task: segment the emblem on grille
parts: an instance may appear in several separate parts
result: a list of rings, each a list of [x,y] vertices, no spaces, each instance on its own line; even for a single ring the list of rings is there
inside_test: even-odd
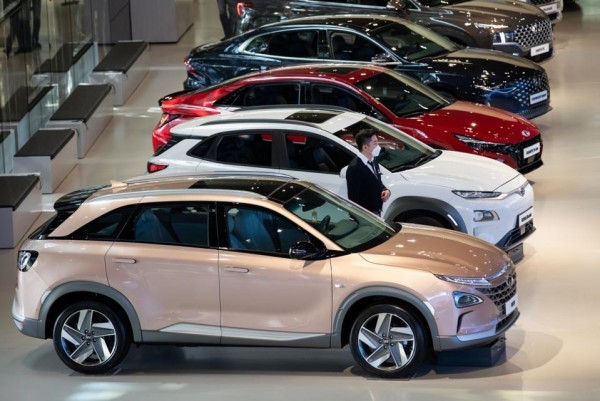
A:
[[[519,190],[520,197],[521,196],[523,197],[525,194],[525,189],[526,188],[522,187]]]
[[[532,134],[527,130],[523,130],[522,133],[522,134],[524,137],[528,137]]]
[[[511,288],[513,287],[515,283],[515,279],[513,275],[509,275],[506,281],[506,283],[507,287]]]
[[[531,28],[531,30],[533,33],[537,33],[537,25],[533,25]]]

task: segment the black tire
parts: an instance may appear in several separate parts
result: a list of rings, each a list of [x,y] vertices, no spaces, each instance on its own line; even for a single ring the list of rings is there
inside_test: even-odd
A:
[[[369,307],[362,312],[356,319],[351,330],[350,347],[354,359],[363,369],[372,374],[384,378],[395,378],[402,377],[412,374],[423,362],[428,353],[427,342],[424,336],[424,331],[418,319],[401,307],[389,304],[382,304]]]
[[[110,308],[98,302],[92,301],[82,301],[67,307],[59,316],[55,323],[53,331],[53,339],[55,350],[62,361],[71,369],[86,374],[95,374],[104,373],[110,370],[120,363],[127,353],[130,346],[130,339],[128,331],[124,325],[122,319]]]
[[[449,226],[436,217],[424,215],[417,215],[408,218],[403,221],[407,223],[419,224],[436,227],[445,228]]]

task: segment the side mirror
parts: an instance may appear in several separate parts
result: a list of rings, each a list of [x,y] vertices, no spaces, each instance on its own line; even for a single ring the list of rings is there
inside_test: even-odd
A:
[[[290,247],[289,254],[291,258],[296,259],[306,259],[310,258],[318,253],[317,249],[311,242],[305,241],[299,241]]]
[[[392,57],[389,54],[385,53],[379,53],[377,54],[371,58],[371,61],[376,63],[378,62],[382,63],[386,62],[390,62],[394,61]]]
[[[348,166],[346,166],[342,168],[339,175],[340,175],[340,178],[344,179],[346,178],[346,174],[347,172]]]

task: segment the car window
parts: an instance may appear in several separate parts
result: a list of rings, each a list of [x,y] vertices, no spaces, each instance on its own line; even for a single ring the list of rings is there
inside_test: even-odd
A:
[[[159,204],[143,205],[134,220],[130,231],[123,236],[122,240],[131,240],[137,242],[165,244],[173,244],[189,246],[206,247],[210,246],[209,219],[209,204],[196,202],[186,203]]]
[[[333,173],[338,174],[342,168],[349,164],[354,155],[342,147],[331,141],[326,140],[322,138],[300,134],[292,133],[285,135],[286,148],[288,156],[289,168],[306,171],[311,171],[323,173]]]
[[[368,249],[388,240],[395,234],[394,230],[373,214],[353,203],[344,200],[322,188],[312,187],[294,196],[284,204],[285,208],[313,226],[319,231],[344,249],[356,252]]]
[[[388,53],[383,47],[366,37],[349,32],[343,31],[333,31],[330,36],[331,44],[331,51],[334,59],[370,62]]]
[[[405,79],[397,74],[391,73],[381,73],[359,82],[355,82],[354,85],[369,94],[380,102],[396,115],[400,117],[409,117],[418,116],[445,106],[450,104],[426,86],[411,79]]]
[[[132,214],[136,206],[126,206],[107,213],[95,219],[79,229],[70,236],[74,239],[93,240],[112,240],[116,239],[121,230]]]
[[[318,54],[319,40],[319,31],[314,29],[304,29],[300,30],[290,30],[263,35],[255,38],[248,43],[244,50],[249,52],[279,56],[299,58],[319,58]]]
[[[254,166],[271,167],[272,165],[271,157],[272,153],[272,135],[269,133],[251,133],[246,132],[238,134],[228,134],[221,137],[216,149],[216,161],[226,163]]]
[[[387,119],[384,115],[368,103],[360,96],[345,89],[333,85],[317,84],[312,84],[310,90],[311,99],[310,104],[333,105],[343,107],[347,109],[380,119]]]
[[[266,253],[289,257],[289,251],[291,246],[300,241],[314,242],[308,233],[289,220],[274,212],[266,209],[236,204],[234,205],[224,204],[224,212],[226,217],[227,233],[229,248],[235,250]]]
[[[282,83],[280,84],[272,84],[250,85],[237,91],[234,97],[230,95],[214,104],[224,106],[226,105],[231,106],[243,107],[280,104],[300,104],[300,85],[296,83]]]
[[[358,133],[363,130],[367,130],[377,135],[379,143],[382,149],[380,154],[377,158],[379,164],[392,172],[396,172],[416,167],[438,156],[438,152],[404,133],[386,124],[370,118],[365,118],[365,120],[355,123],[333,134],[353,146],[356,146],[355,138]]]

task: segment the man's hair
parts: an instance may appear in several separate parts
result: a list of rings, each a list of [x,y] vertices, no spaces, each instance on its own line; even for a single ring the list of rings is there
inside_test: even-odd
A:
[[[356,135],[355,138],[356,145],[359,151],[362,152],[362,147],[363,145],[367,145],[370,143],[372,136],[376,134],[379,130],[372,128],[366,128],[359,130]]]

